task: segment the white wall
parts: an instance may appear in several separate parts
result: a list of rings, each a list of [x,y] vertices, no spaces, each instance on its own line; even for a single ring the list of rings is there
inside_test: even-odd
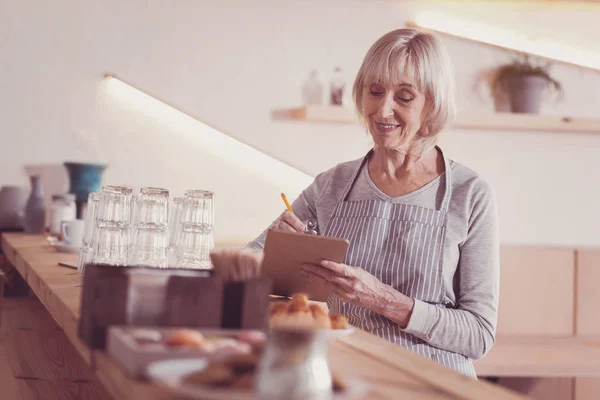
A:
[[[427,2],[338,0],[319,1],[235,0],[219,1],[75,1],[46,2],[23,0],[0,3],[0,184],[26,184],[25,164],[56,164],[66,160],[107,162],[110,166],[105,175],[105,183],[165,186],[180,195],[185,188],[205,188],[217,191],[217,235],[221,238],[252,237],[283,209],[279,197],[281,186],[264,177],[251,176],[243,166],[223,162],[190,136],[116,101],[104,91],[102,76],[111,72],[196,116],[200,120],[306,172],[313,175],[341,161],[361,156],[370,144],[359,126],[322,125],[272,121],[271,110],[300,104],[300,88],[311,68],[317,68],[325,81],[335,65],[342,66],[350,83],[369,45],[386,31],[400,27],[419,10],[434,6]],[[600,173],[600,135],[458,131],[446,133],[442,143],[451,157],[482,173],[494,185],[499,200],[502,242],[577,245],[600,245],[599,177]],[[486,86],[477,84],[477,75],[507,58],[506,53],[457,39],[444,38],[456,63],[460,109],[486,113],[493,109]],[[553,73],[566,87],[565,99],[559,103],[544,103],[543,113],[598,116],[597,94],[600,90],[600,73],[556,65]],[[496,11],[487,6],[479,16],[532,27],[529,18],[513,18],[507,9]],[[579,15],[574,10],[569,19],[560,13],[547,11],[545,25],[559,24],[578,28]],[[48,190],[65,189],[64,182]]]

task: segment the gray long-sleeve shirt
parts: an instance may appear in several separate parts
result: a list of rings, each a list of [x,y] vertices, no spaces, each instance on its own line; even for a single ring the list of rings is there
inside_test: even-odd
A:
[[[423,340],[432,346],[464,355],[472,359],[479,359],[489,351],[494,341],[497,319],[499,284],[499,252],[498,223],[494,196],[491,187],[472,170],[456,162],[451,162],[452,174],[452,196],[450,200],[448,224],[443,255],[443,266],[445,301],[446,306],[431,304],[416,300],[408,326],[403,330]],[[295,213],[301,220],[316,219],[320,229],[325,229],[351,175],[360,166],[361,159],[340,164],[317,176],[314,181],[292,204]],[[352,201],[373,199],[439,209],[444,193],[446,173],[421,188],[408,194],[392,198],[380,191],[370,178],[367,168],[362,168],[347,200]],[[263,249],[267,230],[247,246],[258,249]]]

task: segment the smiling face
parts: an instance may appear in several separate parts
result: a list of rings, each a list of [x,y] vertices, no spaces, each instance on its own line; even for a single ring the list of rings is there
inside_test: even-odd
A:
[[[387,33],[377,40],[368,51],[357,74],[353,89],[354,102],[360,117],[374,140],[375,146],[407,153],[422,154],[428,148],[432,148],[439,134],[454,116],[454,81],[450,59],[440,39],[435,35],[413,29],[399,29]]]
[[[422,125],[422,118],[426,102],[426,95],[419,90],[415,82],[403,73],[396,82],[385,84],[380,81],[365,85],[363,90],[362,103],[362,114],[371,135],[376,146],[388,149],[399,149],[408,150],[417,144],[419,137],[418,133]]]

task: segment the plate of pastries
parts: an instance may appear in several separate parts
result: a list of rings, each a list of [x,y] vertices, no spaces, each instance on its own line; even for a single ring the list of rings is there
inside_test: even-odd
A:
[[[268,324],[270,328],[303,328],[322,329],[327,331],[326,334],[329,338],[337,338],[352,334],[354,329],[343,315],[330,314],[319,304],[314,302],[310,302],[307,295],[300,293],[296,293],[291,296],[291,300],[283,301],[273,301],[270,307],[268,317]]]
[[[180,358],[158,361],[149,365],[146,371],[146,376],[152,381],[178,395],[188,398],[222,400],[249,400],[255,398],[256,382],[258,366],[265,342],[259,335],[252,334],[239,339],[250,345],[251,351],[247,353],[230,354],[226,357]],[[365,395],[368,390],[368,385],[360,379],[345,379],[332,371],[332,400],[341,400],[359,398]]]

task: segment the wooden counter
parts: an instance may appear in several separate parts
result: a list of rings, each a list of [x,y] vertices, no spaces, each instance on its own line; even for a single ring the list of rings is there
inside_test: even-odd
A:
[[[472,380],[454,372],[432,361],[423,358],[365,332],[359,330],[354,334],[332,344],[330,358],[332,369],[343,375],[360,377],[370,383],[371,390],[366,399],[420,399],[517,400],[525,397],[486,382]],[[58,253],[40,236],[20,234],[3,234],[2,239],[2,248],[8,259],[20,273],[80,354],[91,367],[110,393],[117,399],[167,399],[169,395],[152,384],[137,382],[127,377],[104,352],[91,351],[77,336],[82,279],[76,270],[58,266],[59,261],[75,262],[78,256]]]

